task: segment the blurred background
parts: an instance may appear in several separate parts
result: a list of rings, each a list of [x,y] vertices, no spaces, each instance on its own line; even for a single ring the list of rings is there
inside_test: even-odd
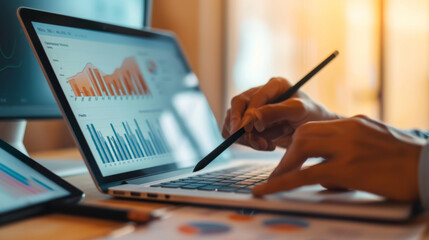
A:
[[[429,0],[304,0],[300,1],[290,0],[180,0],[153,0],[152,27],[171,30],[178,35],[192,67],[199,79],[201,87],[207,97],[220,125],[223,123],[224,114],[233,96],[249,88],[263,84],[272,76],[282,76],[294,83],[337,48],[340,52],[340,56],[303,88],[311,97],[325,105],[328,109],[346,116],[365,114],[384,121],[399,128],[412,128],[429,129]],[[74,142],[63,120],[44,120],[42,121],[29,121],[24,141],[28,151],[33,152],[59,148],[74,147]]]

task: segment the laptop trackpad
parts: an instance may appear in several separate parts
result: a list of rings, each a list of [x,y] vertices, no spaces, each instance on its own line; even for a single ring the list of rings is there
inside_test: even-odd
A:
[[[329,190],[319,185],[313,185],[311,186],[306,186],[293,190],[270,195],[265,197],[267,199],[273,199],[291,201],[308,202],[319,203],[323,202],[342,203],[363,203],[380,202],[386,200],[383,197],[373,194],[361,191],[349,190]]]

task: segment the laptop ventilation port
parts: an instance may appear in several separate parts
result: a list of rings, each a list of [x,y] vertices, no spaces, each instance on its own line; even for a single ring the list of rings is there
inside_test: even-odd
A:
[[[141,193],[137,192],[130,192],[130,195],[133,196],[137,197],[141,196]]]
[[[119,191],[113,191],[113,194],[116,195],[125,195],[125,192]]]
[[[158,198],[158,194],[150,193],[149,194],[148,192],[147,197],[152,198]]]

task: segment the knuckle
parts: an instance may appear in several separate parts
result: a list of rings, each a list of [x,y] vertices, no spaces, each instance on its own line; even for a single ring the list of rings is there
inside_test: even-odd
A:
[[[238,96],[234,96],[231,100],[231,105],[233,105],[238,102],[243,101],[243,96],[241,95],[236,95]]]
[[[270,105],[265,105],[259,108],[254,112],[258,117],[259,118],[263,121],[272,114],[277,112],[279,110],[277,106],[273,104],[268,104]]]
[[[354,116],[351,118],[355,118],[363,120],[369,120],[370,119],[367,115],[361,114],[359,114]]]
[[[280,77],[272,77],[271,79],[270,77],[269,83],[272,83],[277,84],[282,83],[286,80],[284,78]]]
[[[364,125],[365,121],[364,119],[360,117],[355,117],[354,115],[354,117],[347,119],[347,124],[351,127],[357,129],[359,129]]]
[[[225,125],[222,130],[222,134],[221,132],[223,138],[228,138],[230,135],[228,129],[226,129]]]
[[[303,136],[307,135],[312,132],[312,128],[313,130],[319,124],[316,122],[309,121],[311,122],[307,122],[298,127],[295,131],[295,134],[293,134],[299,136]]]
[[[294,145],[294,148],[298,149],[300,151],[306,151],[306,149],[308,149],[310,145],[309,139],[301,135],[296,135],[295,133],[292,137],[292,141],[291,145]]]
[[[294,140],[305,135],[306,128],[304,123],[303,125],[302,125],[295,129],[294,136],[293,134]]]
[[[231,117],[231,110],[229,109],[226,114],[224,121],[224,125],[228,124],[232,120]]]
[[[288,100],[290,105],[291,106],[296,109],[305,109],[305,103],[302,99],[296,98],[292,98]]]
[[[231,108],[229,108],[226,113],[226,115],[225,119],[228,119],[230,117],[231,113]]]
[[[267,85],[274,87],[277,89],[278,93],[283,93],[286,89],[290,87],[291,85],[285,78],[279,77],[274,77],[270,79]]]

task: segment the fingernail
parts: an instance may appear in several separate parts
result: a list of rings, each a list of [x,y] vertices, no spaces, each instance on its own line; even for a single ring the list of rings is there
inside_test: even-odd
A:
[[[257,118],[254,122],[254,126],[257,131],[259,132],[263,132],[265,129],[265,128],[262,122],[258,119]]]
[[[255,196],[260,197],[264,195],[263,191],[264,192],[265,185],[264,187],[265,184],[257,184],[259,185],[255,185],[252,189],[252,194]]]
[[[233,120],[231,123],[230,127],[232,131],[233,132],[237,131],[240,125],[239,121],[237,120]]]
[[[253,120],[251,116],[247,115],[245,115],[242,122],[242,126],[244,127],[247,132],[251,132],[253,129],[253,123],[252,119]]]

